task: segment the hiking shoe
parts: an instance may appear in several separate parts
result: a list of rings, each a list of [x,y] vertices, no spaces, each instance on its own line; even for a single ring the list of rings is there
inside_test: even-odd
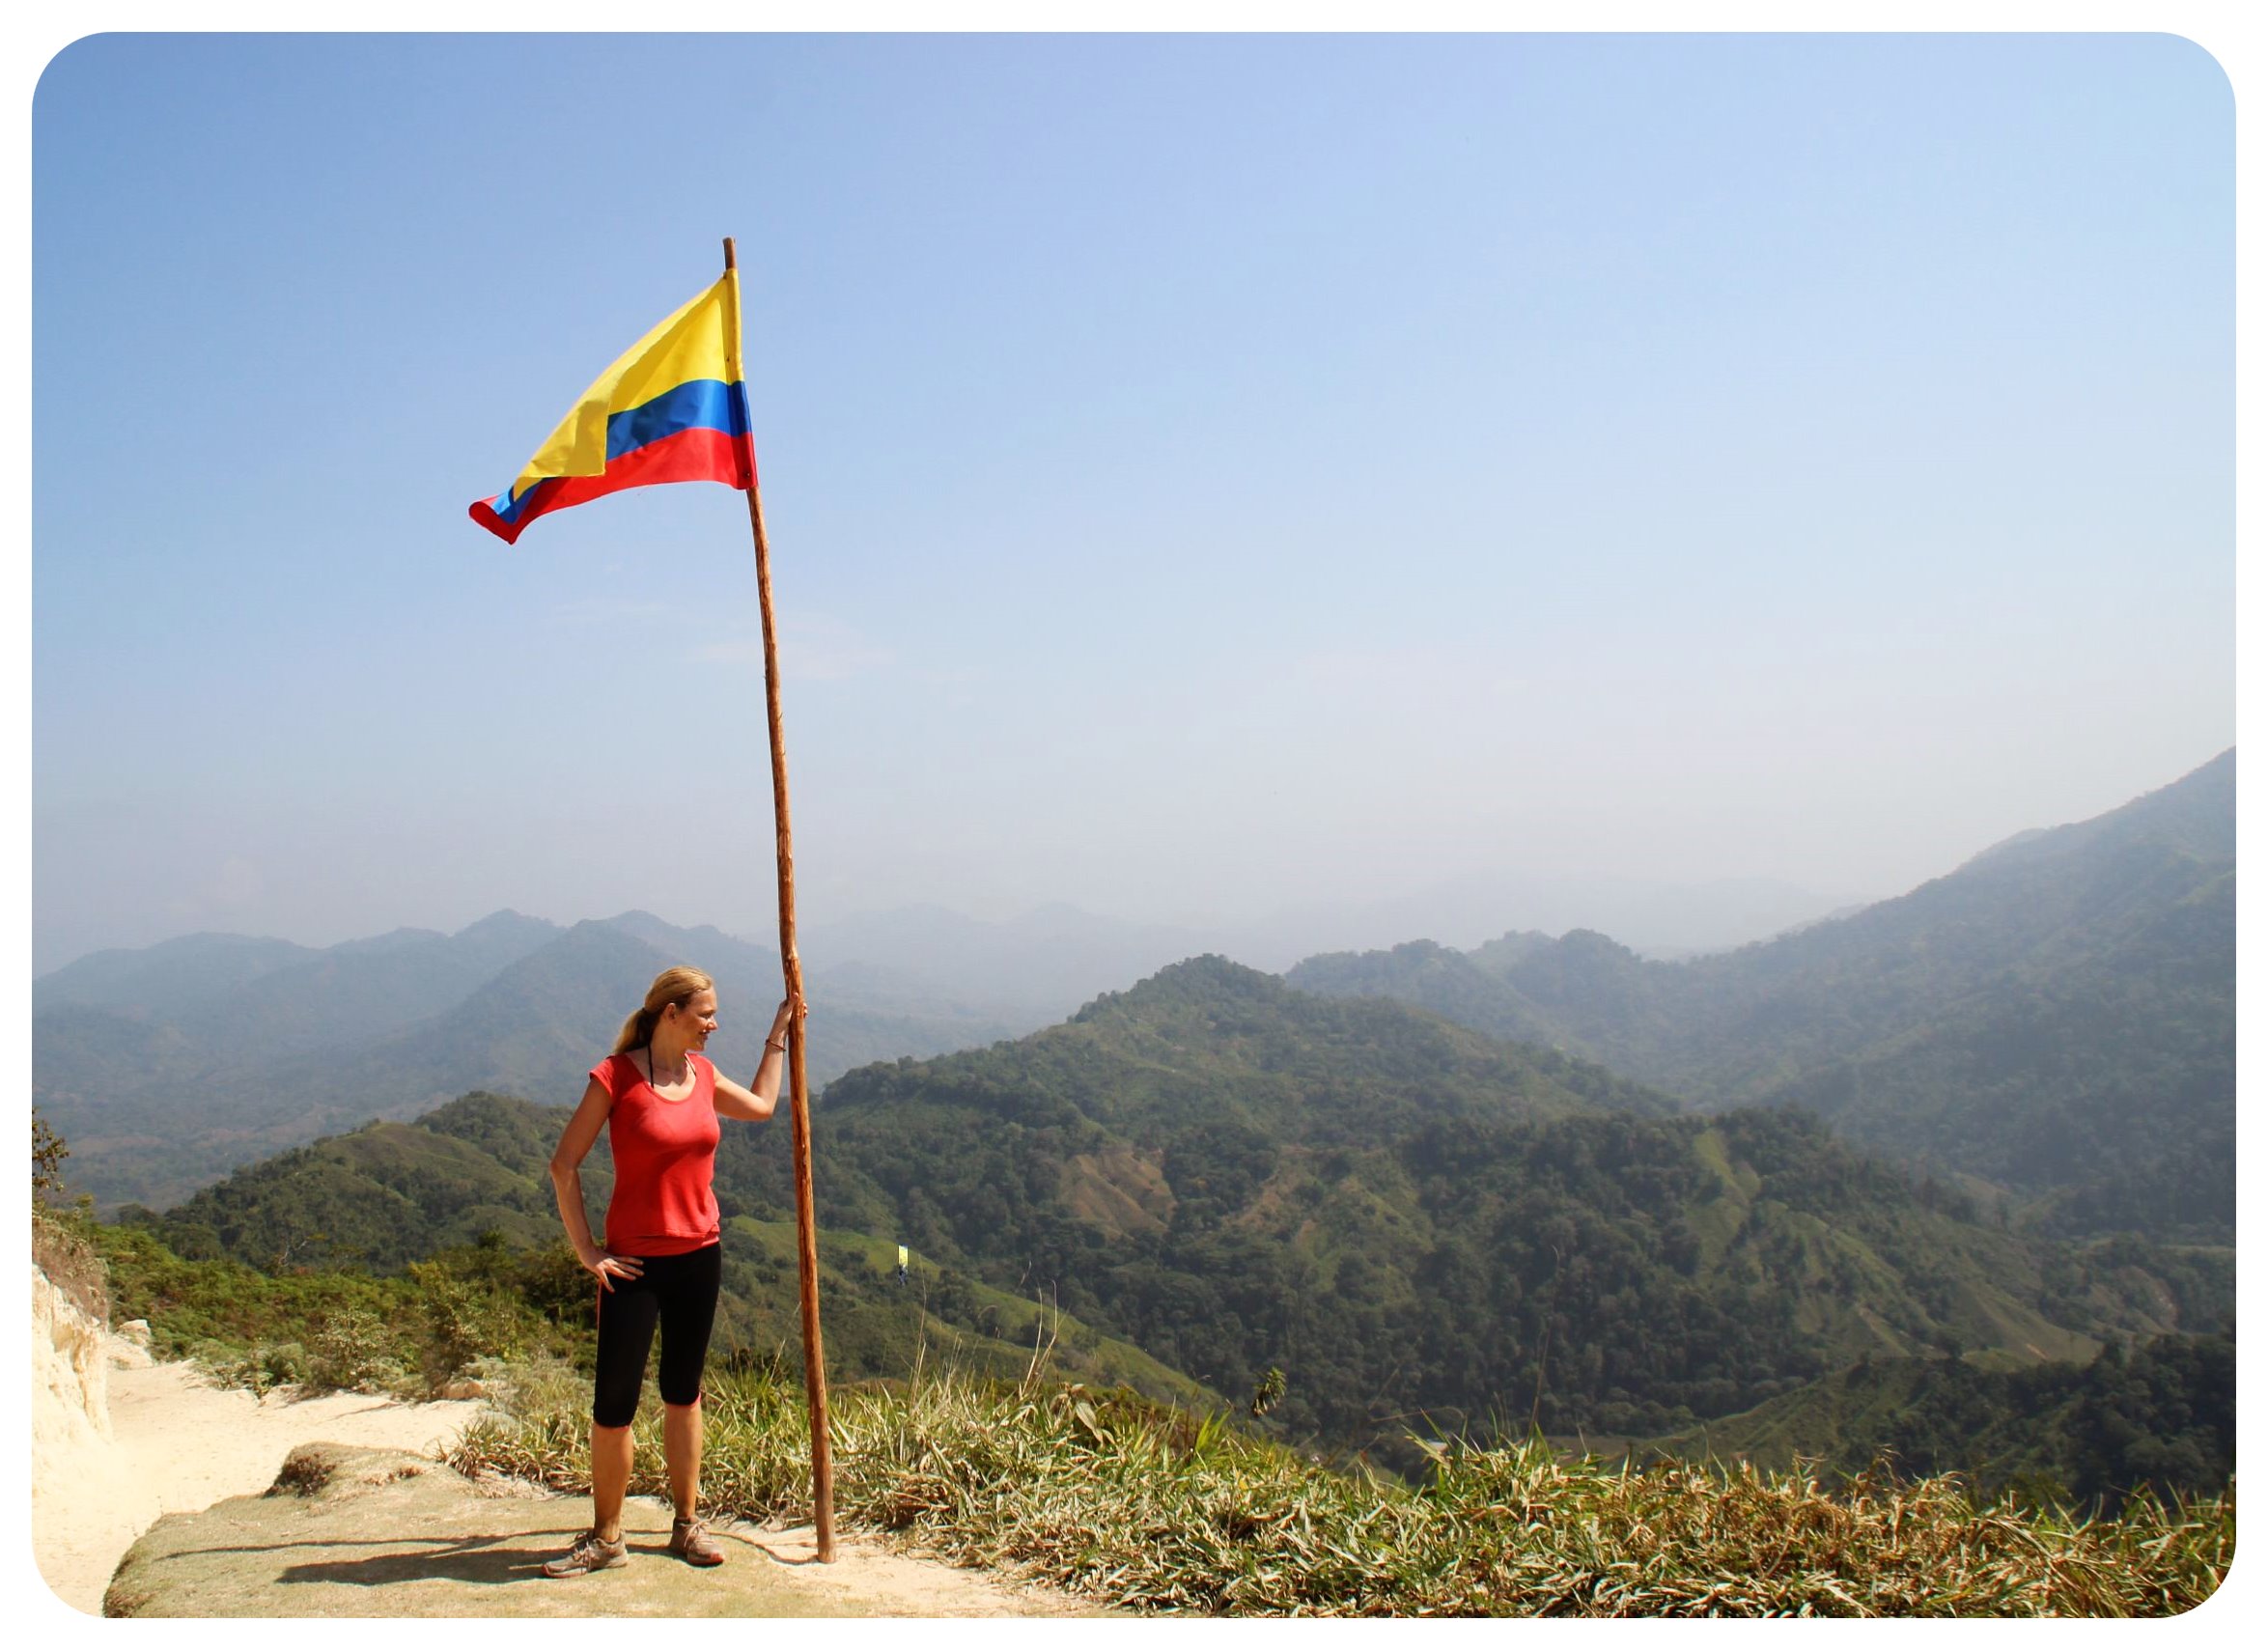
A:
[[[724,1561],[724,1553],[708,1532],[702,1521],[695,1519],[674,1519],[668,1550],[684,1558],[687,1563],[703,1567],[720,1564]]]
[[[544,1564],[541,1570],[545,1576],[557,1579],[582,1575],[594,1571],[627,1564],[627,1543],[619,1538],[610,1542],[602,1539],[595,1528],[584,1535],[564,1554]]]

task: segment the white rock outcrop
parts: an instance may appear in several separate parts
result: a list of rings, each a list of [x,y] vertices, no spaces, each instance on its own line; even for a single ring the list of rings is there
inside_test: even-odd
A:
[[[109,1443],[114,1437],[108,1403],[108,1374],[114,1337],[35,1266],[32,1270],[32,1345],[33,1443],[35,1471],[57,1466],[91,1443]]]
[[[260,1494],[293,1447],[314,1441],[438,1452],[487,1407],[480,1401],[406,1406],[353,1393],[257,1397],[245,1390],[213,1386],[188,1362],[152,1362],[146,1328],[127,1322],[107,1332],[35,1267],[33,1280],[32,1392],[34,1467],[31,1500],[33,1551],[42,1578],[67,1605],[97,1616],[114,1569],[134,1539],[166,1513],[194,1512],[229,1496]]]

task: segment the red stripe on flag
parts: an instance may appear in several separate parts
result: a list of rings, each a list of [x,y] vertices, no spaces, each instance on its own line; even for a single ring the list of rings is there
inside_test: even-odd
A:
[[[533,520],[545,515],[631,488],[676,482],[714,481],[746,491],[755,486],[755,465],[752,436],[709,429],[689,429],[643,446],[611,461],[602,475],[548,478],[535,486],[512,521],[501,519],[487,499],[469,506],[471,518],[511,545]]]

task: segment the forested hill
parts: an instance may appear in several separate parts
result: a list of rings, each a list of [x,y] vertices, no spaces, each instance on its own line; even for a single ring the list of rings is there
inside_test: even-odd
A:
[[[2226,1275],[2150,1247],[2112,1252],[2028,1240],[1978,1220],[1948,1189],[1860,1158],[1803,1113],[1738,1112],[1715,1119],[1670,1116],[1662,1098],[1573,1057],[1489,1040],[1386,1000],[1322,1000],[1218,959],[1198,959],[1091,1005],[1065,1024],[981,1051],[861,1068],[832,1084],[813,1125],[821,1221],[895,1239],[1006,1290],[1048,1290],[1073,1311],[1224,1392],[1246,1392],[1271,1366],[1287,1374],[1280,1422],[1292,1435],[1387,1451],[1425,1424],[1657,1434],[1788,1391],[1872,1350],[1894,1356],[1966,1355],[2003,1365],[2090,1356],[2105,1336],[2214,1327]],[[784,1131],[728,1133],[718,1174],[737,1205],[778,1218],[792,1209]]]
[[[1985,1496],[2015,1488],[2086,1504],[2115,1504],[2139,1484],[2201,1489],[2226,1483],[2235,1471],[2236,1358],[2232,1331],[2110,1345],[2089,1363],[2059,1362],[2020,1369],[1995,1369],[1954,1359],[1867,1359],[1750,1411],[1669,1439],[1651,1440],[1635,1453],[1750,1461],[1766,1469],[1785,1470],[1800,1457],[1840,1471],[1859,1472],[1888,1450],[1904,1473],[1958,1472]]]
[[[409,1123],[378,1121],[246,1166],[161,1215],[134,1205],[121,1212],[125,1228],[154,1237],[164,1250],[137,1272],[164,1303],[182,1263],[233,1261],[272,1274],[392,1273],[437,1256],[480,1251],[489,1273],[574,1333],[593,1333],[593,1283],[566,1247],[546,1167],[573,1108],[474,1092]],[[822,1228],[819,1288],[830,1369],[838,1380],[902,1379],[927,1356],[984,1373],[1015,1375],[1027,1367],[1037,1340],[1051,1334],[1065,1374],[1102,1385],[1126,1384],[1157,1398],[1199,1409],[1218,1408],[1223,1399],[1134,1347],[1015,1291],[1002,1292],[923,1256],[910,1284],[896,1278],[894,1242]],[[800,1332],[793,1222],[757,1220],[726,1189],[723,1285],[712,1356],[721,1360],[794,1347]],[[613,1175],[604,1133],[581,1168],[588,1219],[601,1233]]]
[[[136,1204],[121,1211],[128,1221],[154,1226],[175,1253],[193,1260],[227,1258],[271,1270],[347,1264],[385,1272],[492,1232],[515,1247],[543,1246],[563,1233],[548,1178],[548,1162],[573,1108],[536,1105],[516,1098],[475,1091],[410,1122],[378,1121],[250,1163],[159,1216]],[[613,1172],[603,1134],[581,1171],[592,1230],[601,1231]]]
[[[2076,1233],[2126,1228],[2222,1242],[2233,1231],[2234,750],[2173,784],[2095,820],[2015,838],[1899,899],[1732,953],[1673,964],[1646,962],[1599,934],[1511,935],[1466,954],[1419,941],[1386,952],[1309,958],[1285,977],[1302,991],[1405,999],[1493,1034],[1547,1040],[1701,1105],[1798,1104],[1832,1119],[1849,1137],[1966,1172],[2043,1200],[2036,1214],[2051,1228]]]
[[[1274,1367],[1287,1386],[1268,1424],[1301,1445],[1416,1467],[1408,1434],[1445,1429],[1659,1437],[1768,1401],[1840,1389],[1809,1386],[1867,1355],[2006,1369],[2090,1358],[2106,1341],[2226,1328],[2230,1278],[2221,1258],[2139,1243],[2081,1246],[2028,1239],[1974,1217],[1955,1191],[1854,1154],[1801,1112],[1670,1116],[1662,1098],[1570,1057],[1495,1042],[1395,1002],[1317,999],[1218,959],[1199,959],[1093,1004],[1064,1025],[978,1052],[864,1067],[836,1081],[814,1109],[814,1149],[830,1358],[849,1375],[904,1373],[923,1323],[951,1325],[962,1356],[998,1361],[1029,1348],[1034,1299],[1061,1304],[1068,1356],[1099,1381],[1133,1379],[1154,1393],[1194,1392],[1175,1370],[1240,1403]],[[575,1294],[542,1170],[567,1111],[476,1093],[411,1123],[377,1123],[248,1166],[150,1223],[178,1251],[282,1269],[399,1265],[483,1238],[534,1246],[525,1268],[550,1300]],[[795,1336],[788,1129],[727,1127],[716,1184],[728,1225],[726,1344],[766,1348]],[[917,1288],[900,1289],[890,1274],[897,1243],[912,1246]],[[595,1214],[606,1187],[602,1149],[585,1172]]]

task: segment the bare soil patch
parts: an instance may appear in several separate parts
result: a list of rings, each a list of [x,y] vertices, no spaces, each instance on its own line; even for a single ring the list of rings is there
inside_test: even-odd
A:
[[[107,1589],[105,1614],[147,1616],[457,1617],[988,1617],[1102,1613],[1072,1598],[839,1536],[834,1564],[817,1563],[812,1529],[727,1524],[714,1531],[728,1554],[723,1566],[695,1570],[668,1552],[669,1507],[660,1500],[634,1497],[626,1509],[629,1564],[569,1580],[545,1578],[540,1566],[573,1542],[588,1523],[588,1500],[546,1494],[511,1481],[473,1480],[428,1457],[397,1450],[359,1450],[322,1444],[298,1452],[268,1494],[229,1498],[198,1514],[164,1518],[135,1542]]]

